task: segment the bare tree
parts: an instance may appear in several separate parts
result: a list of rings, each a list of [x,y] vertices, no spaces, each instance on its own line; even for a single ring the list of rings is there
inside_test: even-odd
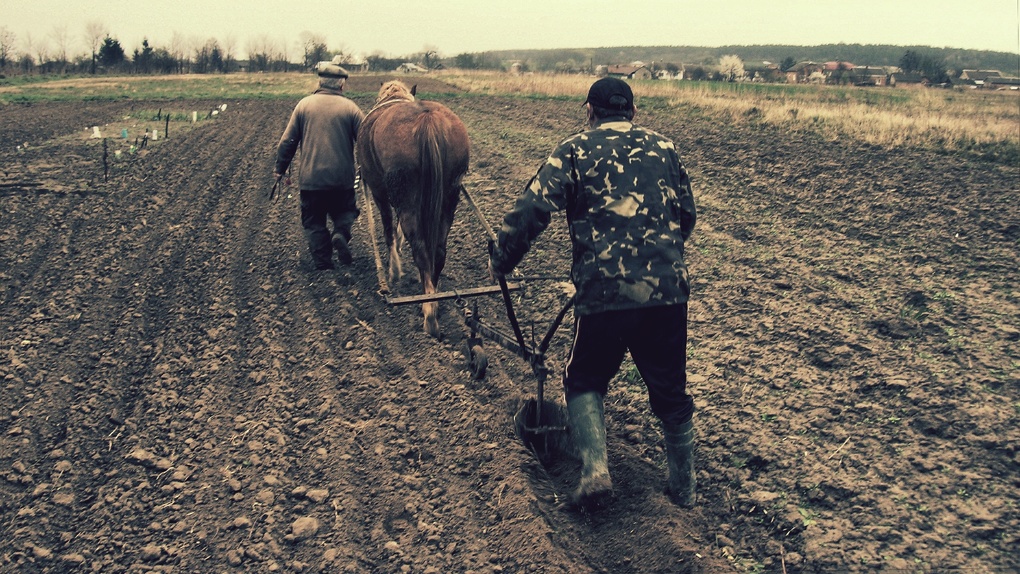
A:
[[[185,57],[187,50],[188,43],[184,36],[180,33],[175,31],[172,35],[169,53],[174,61],[175,72],[180,73],[184,72],[186,62]]]
[[[19,59],[19,66],[23,73],[30,73],[35,67],[35,62],[33,58],[34,48],[34,42],[30,33],[26,33],[23,43],[22,55]]]
[[[432,69],[437,66],[440,60],[440,55],[437,48],[433,45],[425,45],[421,54],[422,65],[427,69]]]
[[[98,51],[105,37],[109,34],[106,25],[99,21],[89,21],[85,27],[85,37],[86,45],[90,48],[91,54],[91,73],[96,74],[96,64],[98,55]]]
[[[317,34],[307,31],[302,31],[299,37],[303,52],[303,65],[309,69],[318,62],[328,59],[328,52],[325,38],[322,34]]]
[[[283,71],[285,72],[289,70],[289,54],[288,43],[285,38],[281,38],[278,43],[279,49],[278,57],[276,59],[278,65],[273,67],[277,71]]]
[[[68,57],[67,51],[69,42],[69,36],[66,26],[54,26],[50,36],[55,43],[56,49],[54,56],[57,64],[60,68],[60,72],[66,72]]]
[[[236,52],[237,43],[236,39],[232,34],[228,34],[225,38],[223,44],[225,72],[230,72],[235,68]]]
[[[35,63],[37,68],[42,73],[48,73],[50,66],[49,44],[44,40],[40,41],[33,41],[29,35],[27,39],[28,50],[34,51],[35,57]]]
[[[744,77],[744,68],[742,60],[737,55],[725,55],[720,58],[720,73],[729,81],[734,81]]]
[[[197,72],[197,57],[206,42],[202,37],[193,34],[188,36],[184,48],[184,58],[185,62],[181,68],[187,73]],[[214,38],[210,38],[211,41],[219,43]]]
[[[249,71],[257,71],[262,72],[269,71],[269,67],[273,54],[272,43],[267,34],[263,33],[249,40],[248,47]]]
[[[339,58],[339,62],[343,65],[353,64],[354,60],[354,53],[345,44],[341,44],[336,49],[332,50],[333,56]]]
[[[197,73],[225,72],[224,65],[223,51],[218,41],[214,38],[210,38],[200,47],[195,49],[194,56],[194,66],[193,70]]]
[[[16,38],[15,34],[9,30],[6,26],[0,26],[0,70],[5,69],[13,59],[14,53],[14,49]]]

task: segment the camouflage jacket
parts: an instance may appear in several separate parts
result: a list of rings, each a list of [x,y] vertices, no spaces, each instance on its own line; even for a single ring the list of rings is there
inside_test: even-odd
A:
[[[573,256],[571,278],[577,290],[574,313],[581,315],[607,311],[687,302],[689,295],[689,280],[684,258],[684,243],[693,231],[697,213],[687,172],[671,140],[627,121],[603,121],[592,129],[567,138],[549,156],[505,218],[491,257],[494,270],[508,274],[521,260],[536,237],[549,225],[552,212],[565,210],[571,236]]]

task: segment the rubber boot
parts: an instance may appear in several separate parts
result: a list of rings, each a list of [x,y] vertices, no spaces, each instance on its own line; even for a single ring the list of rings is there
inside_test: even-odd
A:
[[[313,267],[317,270],[335,269],[332,259],[332,248],[330,244],[330,236],[328,232],[325,228],[321,228],[311,229],[305,228],[304,232],[309,248]]]
[[[694,505],[695,499],[696,479],[694,469],[693,445],[694,437],[693,420],[679,425],[671,425],[663,424],[669,475],[666,490],[667,495],[679,506],[689,508]]]
[[[350,235],[342,232],[334,232],[331,239],[332,245],[337,254],[339,262],[344,265],[349,265],[354,261],[348,244]]]
[[[603,398],[598,392],[589,392],[576,396],[567,402],[567,406],[570,428],[570,434],[582,463],[581,475],[578,486],[572,496],[571,502],[576,506],[586,508],[594,508],[604,505],[612,496],[612,484],[608,469],[608,462],[604,419]]]

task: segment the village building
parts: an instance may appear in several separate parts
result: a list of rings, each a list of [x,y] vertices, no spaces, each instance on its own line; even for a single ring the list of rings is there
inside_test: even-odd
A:
[[[652,79],[653,75],[650,69],[643,65],[638,66],[630,65],[611,65],[607,67],[606,74],[611,77],[617,77],[623,79],[631,79],[648,80]]]
[[[809,61],[799,62],[785,71],[787,83],[824,83],[826,77],[824,73],[825,69],[824,65]]]
[[[927,87],[931,85],[930,79],[920,73],[914,72],[909,73],[905,72],[892,72],[888,78],[888,85],[892,87]]]
[[[397,67],[396,71],[400,73],[425,73],[429,71],[427,69],[421,66],[414,63],[406,62],[401,64]]]
[[[856,66],[852,71],[852,81],[854,85],[861,86],[887,86],[889,79],[889,75],[884,67],[865,66]]]
[[[754,82],[780,82],[784,80],[785,76],[781,70],[779,65],[768,61],[764,61],[760,63],[744,63],[744,69],[745,77]]]
[[[973,70],[965,69],[961,73],[958,79],[954,81],[954,85],[972,88],[987,89],[1014,89],[1020,83],[1020,79],[1013,77],[1009,77],[1003,76],[999,70]]]
[[[1015,91],[1020,90],[1020,77],[1006,77],[993,77],[988,79],[986,84],[988,88],[1000,90],[1011,90]]]

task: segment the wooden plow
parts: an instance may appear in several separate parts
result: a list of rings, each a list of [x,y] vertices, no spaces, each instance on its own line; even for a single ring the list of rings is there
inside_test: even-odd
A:
[[[536,397],[527,400],[514,416],[515,431],[520,439],[542,460],[559,455],[576,457],[576,452],[570,440],[566,414],[563,407],[544,398],[545,384],[550,371],[545,363],[546,352],[556,331],[573,304],[573,296],[566,302],[539,343],[526,342],[515,313],[510,293],[521,288],[519,283],[508,282],[504,277],[500,277],[497,285],[397,297],[390,293],[376,236],[372,200],[364,186],[361,185],[381,295],[389,305],[419,304],[432,301],[455,300],[462,311],[465,324],[470,331],[464,350],[470,372],[475,379],[484,379],[489,360],[482,346],[484,339],[491,340],[525,360],[529,365],[537,381]],[[507,333],[484,322],[479,315],[477,302],[468,305],[467,298],[501,293],[512,334]],[[462,188],[464,196],[481,223],[490,242],[494,243],[498,238],[466,188]]]

